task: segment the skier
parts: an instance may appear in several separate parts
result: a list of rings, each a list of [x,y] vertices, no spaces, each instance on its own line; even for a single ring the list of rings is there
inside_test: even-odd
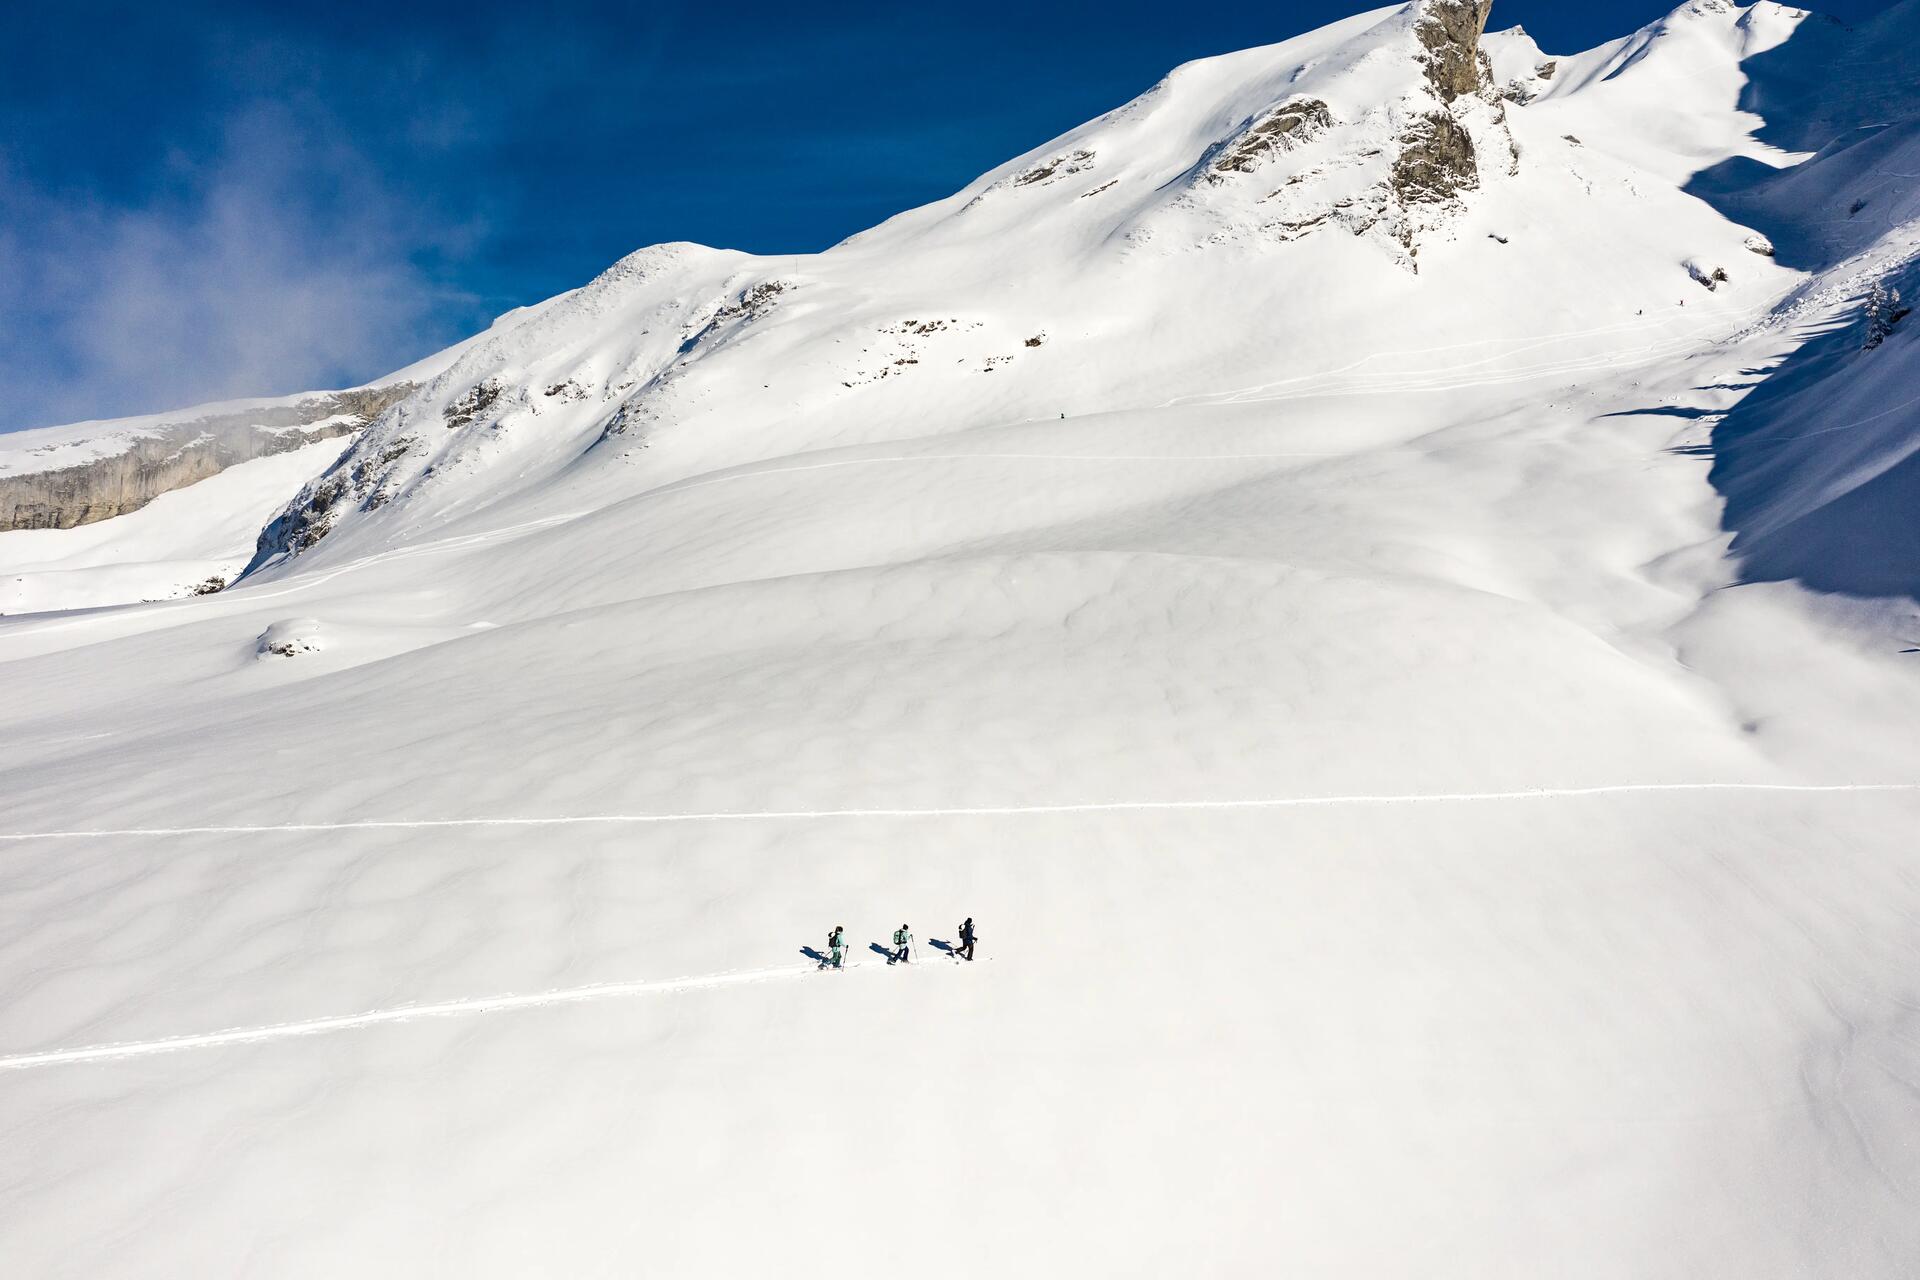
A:
[[[970,962],[974,959],[975,931],[972,919],[968,917],[958,929],[961,945],[955,955],[962,955]]]
[[[902,963],[909,962],[911,945],[913,940],[908,926],[904,923],[893,935],[895,950],[888,963],[898,962]]]
[[[837,970],[844,969],[844,926],[836,925],[828,936],[827,943],[829,951],[828,957],[822,961],[819,967],[824,969],[830,965]]]

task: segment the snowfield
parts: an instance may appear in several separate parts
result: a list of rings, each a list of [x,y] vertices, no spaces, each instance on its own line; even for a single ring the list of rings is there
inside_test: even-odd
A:
[[[233,579],[248,564],[260,527],[282,507],[288,495],[338,457],[345,443],[333,438],[234,466],[197,484],[165,493],[135,512],[73,529],[23,529],[0,532],[0,615],[80,609],[181,596],[212,578]]]
[[[1871,336],[1870,287],[1908,287],[1920,223],[1897,142],[1912,125],[1917,0],[1854,32],[1778,5],[1695,0],[1640,34],[1554,63],[1521,32],[1485,36],[1491,75],[1471,56],[1485,8],[1419,0],[1272,46],[1187,65],[1134,102],[823,254],[779,259],[660,245],[414,369],[418,384],[333,462],[255,461],[96,526],[51,532],[0,626],[0,1247],[18,1275],[527,1276],[786,1274],[812,1265],[944,1275],[1906,1277],[1920,1268],[1920,638],[1911,460],[1920,443],[1914,321]],[[227,558],[260,533],[247,575],[218,595],[77,611],[53,576]],[[822,974],[810,955],[839,922],[854,941],[850,970]],[[921,944],[905,969],[875,954],[905,920]],[[967,915],[981,931],[973,966],[945,953]],[[1834,229],[1855,199],[1879,221]]]

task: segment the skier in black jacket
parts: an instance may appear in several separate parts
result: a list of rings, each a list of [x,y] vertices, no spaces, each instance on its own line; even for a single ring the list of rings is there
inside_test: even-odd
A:
[[[973,921],[969,916],[959,928],[959,935],[962,945],[955,954],[963,955],[970,962],[974,959],[975,933]]]

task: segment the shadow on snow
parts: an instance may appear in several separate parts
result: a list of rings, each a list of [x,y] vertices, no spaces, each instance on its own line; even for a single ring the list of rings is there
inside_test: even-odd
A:
[[[1866,596],[1920,596],[1920,347],[1913,324],[1888,323],[1887,297],[1896,288],[1909,305],[1920,289],[1920,259],[1887,260],[1862,275],[1854,299],[1801,330],[1801,344],[1772,369],[1741,371],[1759,381],[1712,426],[1711,446],[1682,446],[1681,453],[1711,453],[1710,480],[1725,500],[1723,520],[1746,582],[1795,580],[1814,590]],[[1817,153],[1800,164],[1779,170],[1747,158],[1732,159],[1696,174],[1687,189],[1729,218],[1765,233],[1782,264],[1815,273],[1872,247],[1888,230],[1920,218],[1920,121],[1915,115],[1907,37],[1920,33],[1920,5],[1906,4],[1855,31],[1829,19],[1809,16],[1783,44],[1747,59],[1741,107],[1768,120],[1755,136],[1784,149]],[[1714,417],[1710,411],[1654,408],[1637,411],[1683,417]],[[1879,324],[1868,316],[1867,296],[1879,286]]]

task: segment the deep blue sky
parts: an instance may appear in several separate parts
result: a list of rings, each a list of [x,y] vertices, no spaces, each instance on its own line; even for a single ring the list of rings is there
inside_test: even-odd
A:
[[[0,430],[364,380],[447,344],[506,310],[576,285],[636,246],[679,238],[764,252],[818,249],[897,211],[947,194],[991,166],[1136,95],[1181,61],[1285,38],[1371,6],[1366,0],[922,4],[872,2],[688,4],[368,3],[126,5],[79,2],[16,11],[0,66]],[[1584,49],[1658,17],[1678,0],[1496,0],[1493,27],[1523,23],[1550,53]],[[1827,0],[1822,11],[1853,19],[1884,9],[1887,0]]]

